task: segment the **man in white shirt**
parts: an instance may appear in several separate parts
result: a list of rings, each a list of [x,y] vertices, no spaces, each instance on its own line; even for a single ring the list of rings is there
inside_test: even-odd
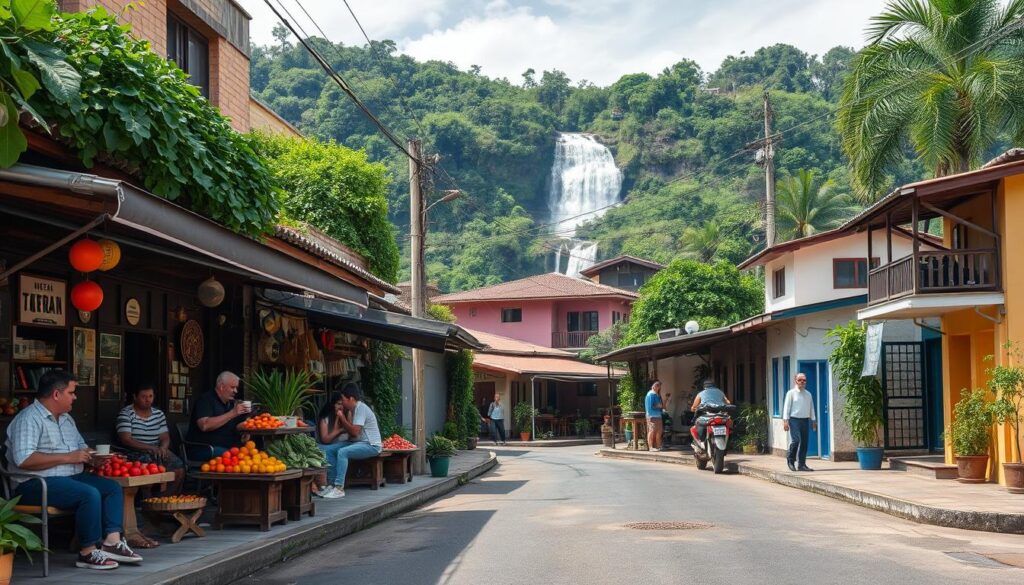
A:
[[[806,375],[802,373],[798,373],[795,378],[795,386],[786,393],[782,414],[784,430],[790,431],[791,441],[789,447],[787,459],[788,466],[791,471],[814,471],[806,465],[809,436],[808,426],[817,431],[817,424],[812,396],[805,388],[807,380]]]

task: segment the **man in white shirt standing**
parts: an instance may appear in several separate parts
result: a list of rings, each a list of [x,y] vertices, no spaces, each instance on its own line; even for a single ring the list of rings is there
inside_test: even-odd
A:
[[[784,430],[789,431],[791,439],[787,459],[788,466],[791,471],[814,471],[806,465],[809,436],[809,426],[817,431],[817,424],[812,396],[805,388],[807,380],[806,375],[802,373],[798,373],[795,378],[795,386],[786,393],[782,414]]]

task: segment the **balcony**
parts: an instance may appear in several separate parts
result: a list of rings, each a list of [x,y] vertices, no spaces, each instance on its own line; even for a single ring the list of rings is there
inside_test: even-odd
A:
[[[938,293],[949,293],[995,291],[1000,289],[1000,279],[995,248],[939,251],[920,251],[870,271],[868,277],[868,304],[872,305],[911,295]]]
[[[554,331],[552,334],[552,340],[551,347],[560,349],[569,348],[583,348],[587,346],[587,342],[590,338],[598,333],[598,331]]]

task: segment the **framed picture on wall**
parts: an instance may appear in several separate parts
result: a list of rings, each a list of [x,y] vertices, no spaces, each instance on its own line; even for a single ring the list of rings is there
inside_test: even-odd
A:
[[[121,395],[120,363],[107,360],[102,360],[99,365],[99,371],[98,394],[100,400],[115,400],[120,401]]]
[[[99,357],[102,359],[121,359],[121,342],[122,338],[121,335],[100,333],[100,342]]]
[[[169,402],[169,412],[175,414],[180,414],[184,412],[183,401],[179,399],[170,399]]]
[[[73,331],[73,360],[72,371],[80,386],[92,387],[96,385],[96,331],[92,329],[75,327]]]

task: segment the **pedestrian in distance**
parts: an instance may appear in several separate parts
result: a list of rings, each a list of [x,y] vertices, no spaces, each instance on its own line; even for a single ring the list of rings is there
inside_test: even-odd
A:
[[[791,440],[788,451],[787,460],[788,468],[792,471],[814,471],[806,465],[809,436],[809,427],[817,432],[817,424],[812,396],[805,388],[807,380],[806,375],[802,373],[798,373],[795,378],[795,386],[786,392],[782,414],[784,430],[789,431]]]
[[[499,437],[501,446],[506,444],[503,408],[500,402],[500,393],[496,393],[493,400],[488,407],[488,414],[487,418],[490,422],[491,435],[495,445],[499,445]]]
[[[661,393],[662,385],[660,381],[656,380],[652,383],[651,388],[645,397],[645,408],[648,427],[647,440],[648,448],[653,451],[662,451],[663,421],[662,416],[665,410],[669,398],[672,394],[666,394],[663,400]]]

